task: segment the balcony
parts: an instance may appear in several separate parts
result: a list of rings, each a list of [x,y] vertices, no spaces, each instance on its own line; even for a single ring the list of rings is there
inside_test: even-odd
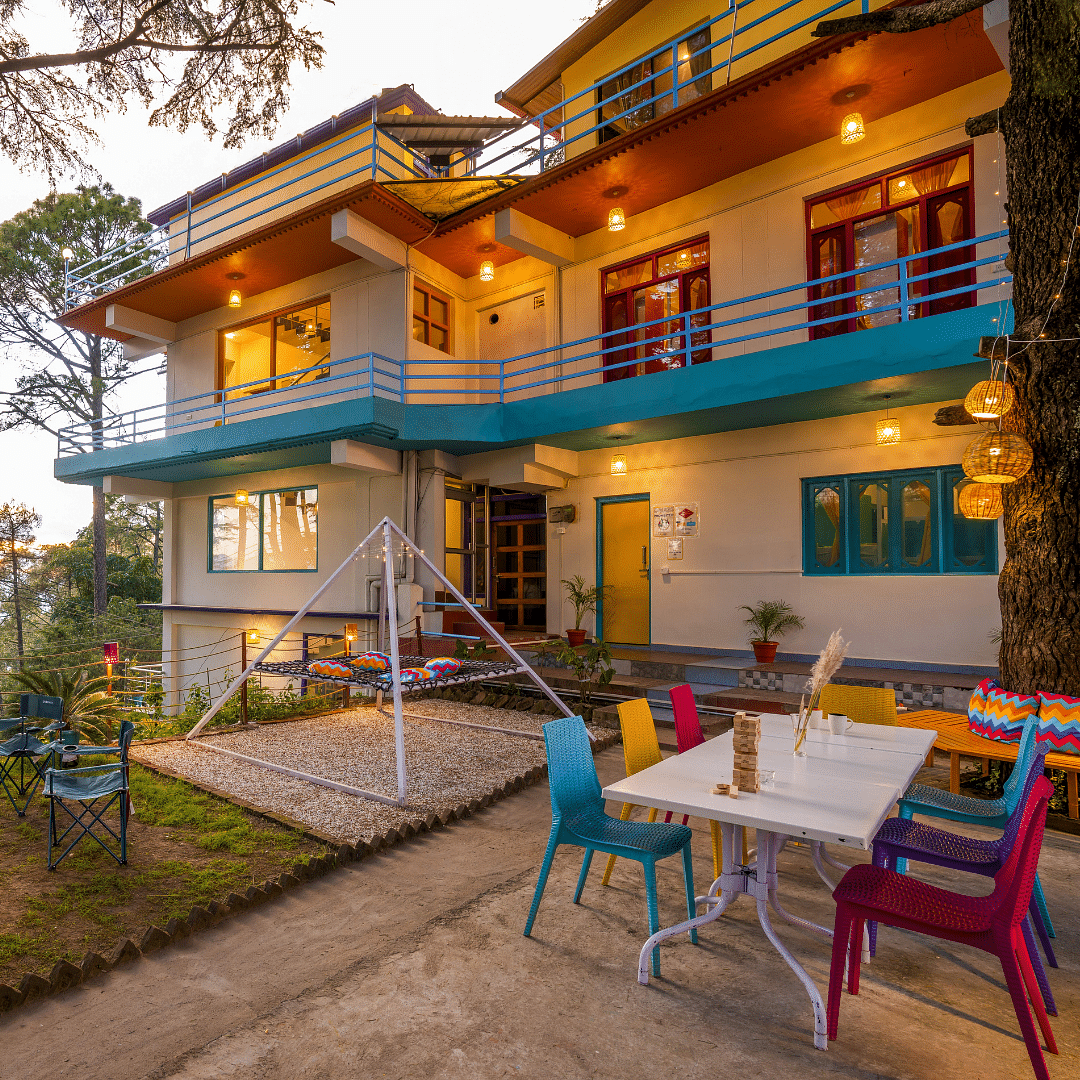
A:
[[[961,397],[974,375],[971,355],[979,335],[995,333],[1007,311],[1002,231],[932,251],[967,260],[929,271],[927,253],[917,253],[844,274],[795,284],[489,363],[463,357],[411,360],[370,353],[318,364],[282,377],[212,391],[62,429],[55,472],[60,479],[86,483],[108,473],[178,480],[225,471],[290,465],[328,460],[329,441],[348,438],[399,448],[437,447],[466,454],[536,440],[576,448],[602,444],[614,432],[635,441],[836,415],[878,407],[882,380],[900,380],[907,404]]]

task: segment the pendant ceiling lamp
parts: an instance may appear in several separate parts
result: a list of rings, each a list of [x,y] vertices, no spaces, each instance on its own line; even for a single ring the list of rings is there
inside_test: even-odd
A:
[[[1031,468],[1033,455],[1030,445],[1022,436],[1011,432],[991,430],[977,437],[965,450],[962,461],[965,474],[979,484],[1003,484],[1010,483],[1024,476]]]
[[[620,231],[625,228],[626,220],[624,209],[617,206],[609,209],[607,229],[611,232],[615,232]]]
[[[964,402],[964,409],[976,420],[996,420],[1010,412],[1014,402],[1014,392],[1012,386],[1002,380],[991,379],[979,382],[968,393]]]
[[[960,510],[965,518],[976,520],[995,520],[1003,515],[1002,485],[987,483],[969,483],[960,491],[958,501]]]
[[[481,263],[480,270],[480,280],[487,282],[494,280],[494,266],[491,260],[486,260]]]
[[[844,117],[841,123],[840,139],[843,145],[853,144],[863,139],[866,133],[862,115],[856,112]]]
[[[878,420],[876,426],[876,440],[879,445],[894,444],[900,442],[901,436],[900,424],[897,418],[890,418],[888,404],[886,406],[886,417]],[[891,395],[885,395],[886,404],[890,400]]]

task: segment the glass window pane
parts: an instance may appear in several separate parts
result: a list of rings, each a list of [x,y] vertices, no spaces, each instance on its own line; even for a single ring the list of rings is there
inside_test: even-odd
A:
[[[445,558],[445,573],[448,580],[460,591],[464,590],[463,567],[466,556],[459,554],[446,553]]]
[[[237,507],[234,496],[226,496],[212,501],[211,566],[214,571],[253,571],[258,569],[258,549],[259,527],[258,496],[246,505]]]
[[[497,571],[500,573],[518,573],[518,552],[514,551],[498,552],[496,560],[497,564]]]
[[[448,305],[446,301],[435,296],[431,296],[429,313],[432,320],[445,326],[449,324],[449,318]]]
[[[968,155],[966,153],[957,158],[927,166],[889,179],[888,184],[889,203],[900,203],[968,181],[969,163]]]
[[[522,527],[522,542],[523,546],[541,546],[545,544],[545,527],[543,522],[535,522],[533,523],[525,523]]]
[[[225,395],[228,400],[242,399],[250,395],[262,393],[272,388],[272,382],[256,382],[271,375],[271,322],[262,323],[227,331],[222,336],[222,364],[223,388],[243,387],[236,391]]]
[[[827,487],[816,493],[814,501],[814,530],[815,558],[818,565],[822,567],[832,567],[837,564],[840,554],[840,498],[837,490]]]
[[[887,567],[889,558],[888,531],[888,483],[881,482],[860,487],[859,502],[859,530],[860,558],[863,566],[874,568]]]
[[[534,577],[522,577],[523,598],[533,600],[546,598],[546,577],[540,576]]]
[[[870,186],[824,199],[812,206],[811,213],[811,228],[816,228],[848,219],[881,208],[881,185],[878,181]]]
[[[907,565],[916,567],[925,565],[930,561],[933,549],[932,542],[931,490],[924,482],[912,481],[905,485],[902,492],[902,523],[903,555],[904,561]]]
[[[263,570],[315,570],[317,566],[317,489],[299,490],[263,494]]]
[[[517,626],[518,610],[517,606],[497,606],[497,620],[504,623],[508,627],[512,627]]]
[[[498,581],[496,595],[498,599],[517,599],[519,578],[515,576],[501,577]]]
[[[542,572],[546,570],[546,551],[526,551],[522,553],[522,568],[524,572]]]
[[[418,288],[414,288],[414,305],[413,309],[414,315],[426,316],[428,313],[427,303],[428,295],[424,290]]]
[[[467,531],[465,525],[465,516],[467,512],[467,504],[457,499],[447,498],[445,502],[445,548],[450,549],[462,549],[466,547]]]
[[[606,272],[605,277],[605,293],[617,292],[652,279],[652,257],[628,266]]]
[[[431,346],[444,352],[448,352],[448,340],[446,330],[433,324],[429,328],[429,337],[428,344]]]
[[[318,366],[330,358],[330,303],[325,302],[276,317],[275,322],[276,343],[275,347],[277,386],[282,388],[326,377],[331,369]]]
[[[525,605],[523,608],[523,621],[526,626],[533,627],[542,628],[546,627],[546,607],[542,605],[537,606],[531,605]]]
[[[514,525],[505,526],[499,524],[496,528],[496,544],[500,547],[512,547],[517,546],[518,542],[517,537],[517,527]]]
[[[427,343],[427,323],[422,319],[415,317],[413,319],[413,340]]]
[[[686,271],[709,263],[709,244],[707,240],[683,248],[677,251],[664,254],[658,257],[657,276],[662,277]]]
[[[965,477],[953,485],[952,509],[953,555],[956,562],[964,566],[974,566],[982,562],[986,555],[988,546],[995,539],[996,527],[994,522],[967,518],[959,509],[959,494],[973,482]]]
[[[857,223],[854,227],[855,268],[870,267],[912,254],[920,249],[919,207],[913,206]],[[890,286],[899,279],[899,266],[892,265],[856,274],[856,289],[869,289],[855,298],[857,310],[870,313],[858,316],[857,327],[861,329],[889,324],[901,321],[899,308],[882,311],[870,310],[899,302],[899,286]],[[908,316],[914,316],[917,308],[910,306]]]

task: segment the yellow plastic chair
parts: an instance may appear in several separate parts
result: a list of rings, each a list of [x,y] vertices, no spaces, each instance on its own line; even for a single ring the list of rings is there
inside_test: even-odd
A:
[[[839,684],[827,684],[820,693],[819,707],[826,716],[830,713],[846,715],[852,720],[859,723],[897,726],[896,694],[893,689]]]
[[[661,762],[661,757],[654,721],[646,699],[642,698],[617,704],[621,727],[626,771],[628,776]],[[617,857],[613,854],[608,858],[601,884],[607,886]],[[623,804],[620,820],[628,821],[634,804]],[[656,808],[650,808],[648,816],[649,823],[655,821],[658,812]]]

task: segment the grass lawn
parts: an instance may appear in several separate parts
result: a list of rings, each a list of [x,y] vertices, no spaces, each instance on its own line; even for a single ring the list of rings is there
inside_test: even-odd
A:
[[[6,797],[0,796],[0,982],[16,985],[26,971],[46,976],[58,959],[78,964],[89,949],[106,955],[126,936],[138,943],[148,925],[164,926],[171,917],[186,916],[194,904],[205,905],[276,877],[299,859],[324,853],[327,846],[179,781],[132,764],[131,781],[134,814],[128,824],[128,865],[120,866],[93,841],[85,837],[53,873],[47,870],[48,802],[39,797],[32,802],[25,818],[18,818]],[[106,816],[113,829],[119,829],[115,807]]]

